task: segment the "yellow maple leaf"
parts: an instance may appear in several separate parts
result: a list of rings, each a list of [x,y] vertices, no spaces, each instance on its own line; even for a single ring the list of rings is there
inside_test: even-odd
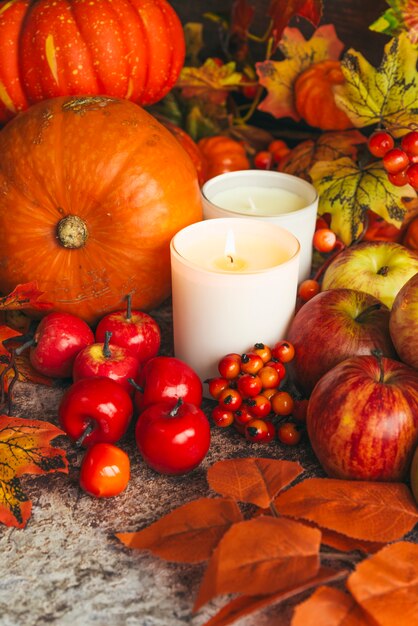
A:
[[[208,58],[202,66],[198,67],[184,67],[181,72],[178,80],[176,86],[182,90],[183,97],[188,98],[197,97],[202,100],[213,102],[218,104],[222,104],[231,90],[237,89],[241,81],[242,73],[236,71],[236,64],[232,62],[220,65],[212,58]]]
[[[294,85],[299,74],[315,63],[329,59],[338,59],[343,49],[343,44],[338,38],[333,25],[325,25],[318,28],[309,40],[305,40],[301,32],[296,28],[285,28],[279,47],[286,58],[282,61],[276,61],[268,60],[256,63],[256,69],[260,83],[268,92],[266,97],[260,104],[258,109],[271,114],[277,118],[290,117],[297,121],[301,120],[294,106]]]
[[[341,61],[341,66],[345,79],[345,83],[334,87],[335,99],[338,106],[345,111],[356,127],[364,127],[378,123],[390,129],[395,136],[404,134],[407,130],[408,125],[417,121],[418,111],[418,76],[417,72],[418,50],[411,42],[406,34],[402,33],[399,37],[391,39],[385,46],[383,58],[380,66],[376,69],[364,58],[362,54],[352,49],[346,52]]]

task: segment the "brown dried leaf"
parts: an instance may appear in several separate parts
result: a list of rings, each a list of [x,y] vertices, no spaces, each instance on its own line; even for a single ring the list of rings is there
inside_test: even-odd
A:
[[[246,616],[268,606],[280,603],[299,594],[307,591],[321,584],[337,581],[346,576],[346,570],[340,570],[338,571],[330,568],[321,567],[317,574],[305,582],[288,588],[276,594],[255,596],[241,596],[232,600],[228,603],[214,616],[202,626],[227,626],[238,619]]]
[[[407,542],[399,542],[385,547],[381,551],[359,564],[347,581],[347,586],[354,597],[367,613],[373,619],[381,626],[410,626],[417,623],[418,609],[418,545]]]
[[[297,606],[295,610],[293,618],[291,622],[291,626],[373,626],[374,622],[370,621],[360,607],[350,595],[339,590],[324,586],[318,588],[308,599]]]
[[[300,584],[316,575],[319,569],[319,551],[321,535],[319,531],[285,518],[275,518],[266,516],[248,520],[235,524],[227,531],[215,550],[209,562],[200,587],[194,610],[198,609],[217,595],[232,593],[240,593],[248,595],[272,594]]]
[[[166,560],[175,562],[194,563],[208,559],[221,538],[231,525],[242,520],[242,513],[234,500],[219,498],[201,498],[181,506],[142,530],[137,532],[117,533],[116,537],[127,546],[134,549],[145,549]]]
[[[309,520],[323,527],[357,539],[375,542],[387,542],[394,541],[402,537],[418,523],[418,510],[408,487],[400,483],[384,483],[361,481],[350,481],[326,478],[311,478],[304,481],[282,493],[275,500],[276,509],[284,515]]]
[[[297,462],[260,458],[240,458],[220,461],[211,466],[207,473],[207,479],[211,488],[222,495],[231,497],[238,501],[251,503],[263,508],[267,508],[278,492],[293,481],[303,472],[303,468]]]

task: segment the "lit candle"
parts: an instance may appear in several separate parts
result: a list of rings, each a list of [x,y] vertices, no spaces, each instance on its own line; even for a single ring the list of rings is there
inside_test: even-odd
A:
[[[202,198],[204,219],[224,217],[237,217],[254,218],[279,225],[287,229],[296,236],[300,243],[301,248],[300,259],[299,282],[310,276],[312,261],[312,240],[315,228],[317,214],[318,198],[315,188],[308,182],[295,176],[279,172],[256,170],[244,170],[246,171],[231,172],[217,176],[206,182],[202,188]]]
[[[171,243],[172,290],[174,349],[175,355],[190,364],[203,380],[217,375],[217,362],[227,352],[245,352],[259,341],[269,346],[285,336],[295,310],[300,250],[298,241],[290,232],[276,225],[263,223],[259,220],[227,218],[208,220],[190,225],[175,235]],[[232,252],[230,246],[233,235],[234,241]]]

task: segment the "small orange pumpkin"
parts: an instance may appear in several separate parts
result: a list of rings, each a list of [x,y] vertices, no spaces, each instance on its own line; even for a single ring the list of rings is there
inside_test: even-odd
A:
[[[250,163],[243,144],[229,137],[222,135],[215,135],[217,136],[207,137],[202,139],[198,142],[198,146],[204,156],[206,163],[206,180],[223,173],[241,170],[245,170],[250,168]]]
[[[294,86],[295,104],[298,114],[311,126],[326,130],[343,130],[354,126],[344,111],[337,107],[334,97],[333,86],[343,84],[345,80],[341,68],[340,62],[335,60],[325,60],[312,65],[298,76]]]
[[[126,294],[132,294],[132,307],[147,310],[159,305],[170,293],[171,283],[169,243],[174,234],[183,227],[200,220],[202,211],[199,186],[195,169],[189,157],[169,131],[141,107],[127,100],[102,96],[58,97],[40,102],[14,118],[0,133],[0,292],[9,293],[20,283],[36,281],[45,301],[53,302],[54,309],[78,315],[93,325],[103,314],[121,307]]]

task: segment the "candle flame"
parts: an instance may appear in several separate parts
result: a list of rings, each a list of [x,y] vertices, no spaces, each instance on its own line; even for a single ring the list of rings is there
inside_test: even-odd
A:
[[[226,236],[225,247],[225,255],[229,260],[232,264],[234,261],[234,255],[236,254],[235,241],[234,234],[232,230],[233,229],[228,229]]]

